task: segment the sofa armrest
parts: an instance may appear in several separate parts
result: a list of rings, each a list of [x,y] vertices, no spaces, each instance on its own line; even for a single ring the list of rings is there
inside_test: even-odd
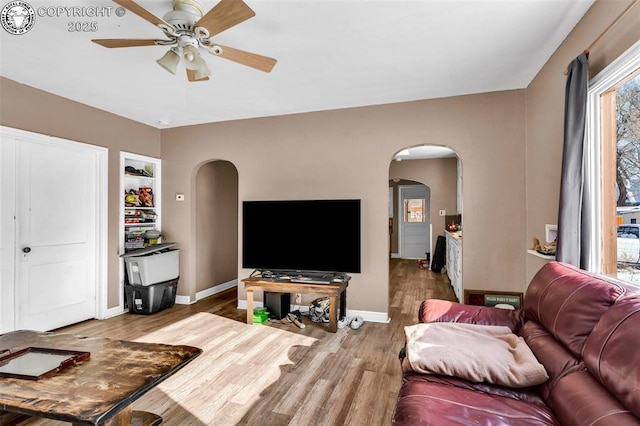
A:
[[[508,310],[491,307],[468,305],[437,299],[429,299],[422,302],[420,306],[418,317],[419,321],[423,323],[436,322],[453,322],[486,325],[497,325],[509,327],[516,335],[524,322],[524,311],[520,310]]]

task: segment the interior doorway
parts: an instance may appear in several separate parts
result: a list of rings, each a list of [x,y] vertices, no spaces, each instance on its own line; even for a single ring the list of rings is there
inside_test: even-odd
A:
[[[196,176],[196,300],[201,299],[233,287],[237,286],[238,256],[238,172],[235,166],[231,162],[222,160],[215,160],[201,165]]]
[[[398,251],[398,257],[406,259],[429,259],[431,252],[431,222],[429,213],[431,200],[429,187],[419,183],[397,185],[398,200],[396,209],[394,213],[397,218],[398,226],[398,239],[397,243]]]

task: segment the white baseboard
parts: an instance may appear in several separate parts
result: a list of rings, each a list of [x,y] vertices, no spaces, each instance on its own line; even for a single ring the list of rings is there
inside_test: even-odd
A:
[[[107,309],[104,313],[104,317],[98,319],[103,319],[101,320],[112,318],[123,314],[128,311],[123,308],[123,306],[115,306],[117,307]]]
[[[247,304],[246,300],[238,300],[238,304],[237,309],[242,309],[246,310],[247,308]],[[259,301],[254,301],[253,305],[255,309],[256,308],[260,308],[264,307],[264,306],[263,302]]]
[[[196,303],[195,301],[193,302],[192,303],[189,296],[185,296],[177,295],[176,296],[175,304],[189,305],[190,304]]]
[[[400,258],[400,254],[398,253],[391,253],[391,258]]]
[[[200,300],[213,295],[234,287],[237,287],[238,283],[238,279],[235,279],[209,288],[196,293],[196,300],[193,302],[191,302],[189,296],[176,295],[176,304],[192,304]]]
[[[366,322],[387,323],[391,322],[389,316],[388,318],[388,313],[384,312],[367,311],[349,310],[347,308],[347,316],[350,317],[361,316]]]

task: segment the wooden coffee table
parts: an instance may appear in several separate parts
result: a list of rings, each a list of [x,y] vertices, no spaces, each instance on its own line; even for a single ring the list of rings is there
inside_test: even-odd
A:
[[[28,417],[39,417],[69,422],[75,424],[115,426],[127,425],[148,426],[160,424],[163,418],[152,413],[133,411],[132,403],[152,388],[173,374],[200,354],[202,350],[192,346],[133,342],[100,338],[86,338],[68,334],[43,333],[32,331],[17,331],[0,335],[0,351],[8,349],[13,352],[29,347],[91,352],[88,360],[40,380],[31,380],[0,377],[0,425],[17,424]]]

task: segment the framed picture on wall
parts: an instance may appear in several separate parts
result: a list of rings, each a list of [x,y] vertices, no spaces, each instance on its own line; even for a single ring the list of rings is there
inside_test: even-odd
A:
[[[522,306],[523,293],[519,292],[504,292],[484,290],[471,290],[469,289],[464,291],[464,303],[470,305],[495,307],[496,306],[509,309],[507,304],[515,309],[520,309]]]

